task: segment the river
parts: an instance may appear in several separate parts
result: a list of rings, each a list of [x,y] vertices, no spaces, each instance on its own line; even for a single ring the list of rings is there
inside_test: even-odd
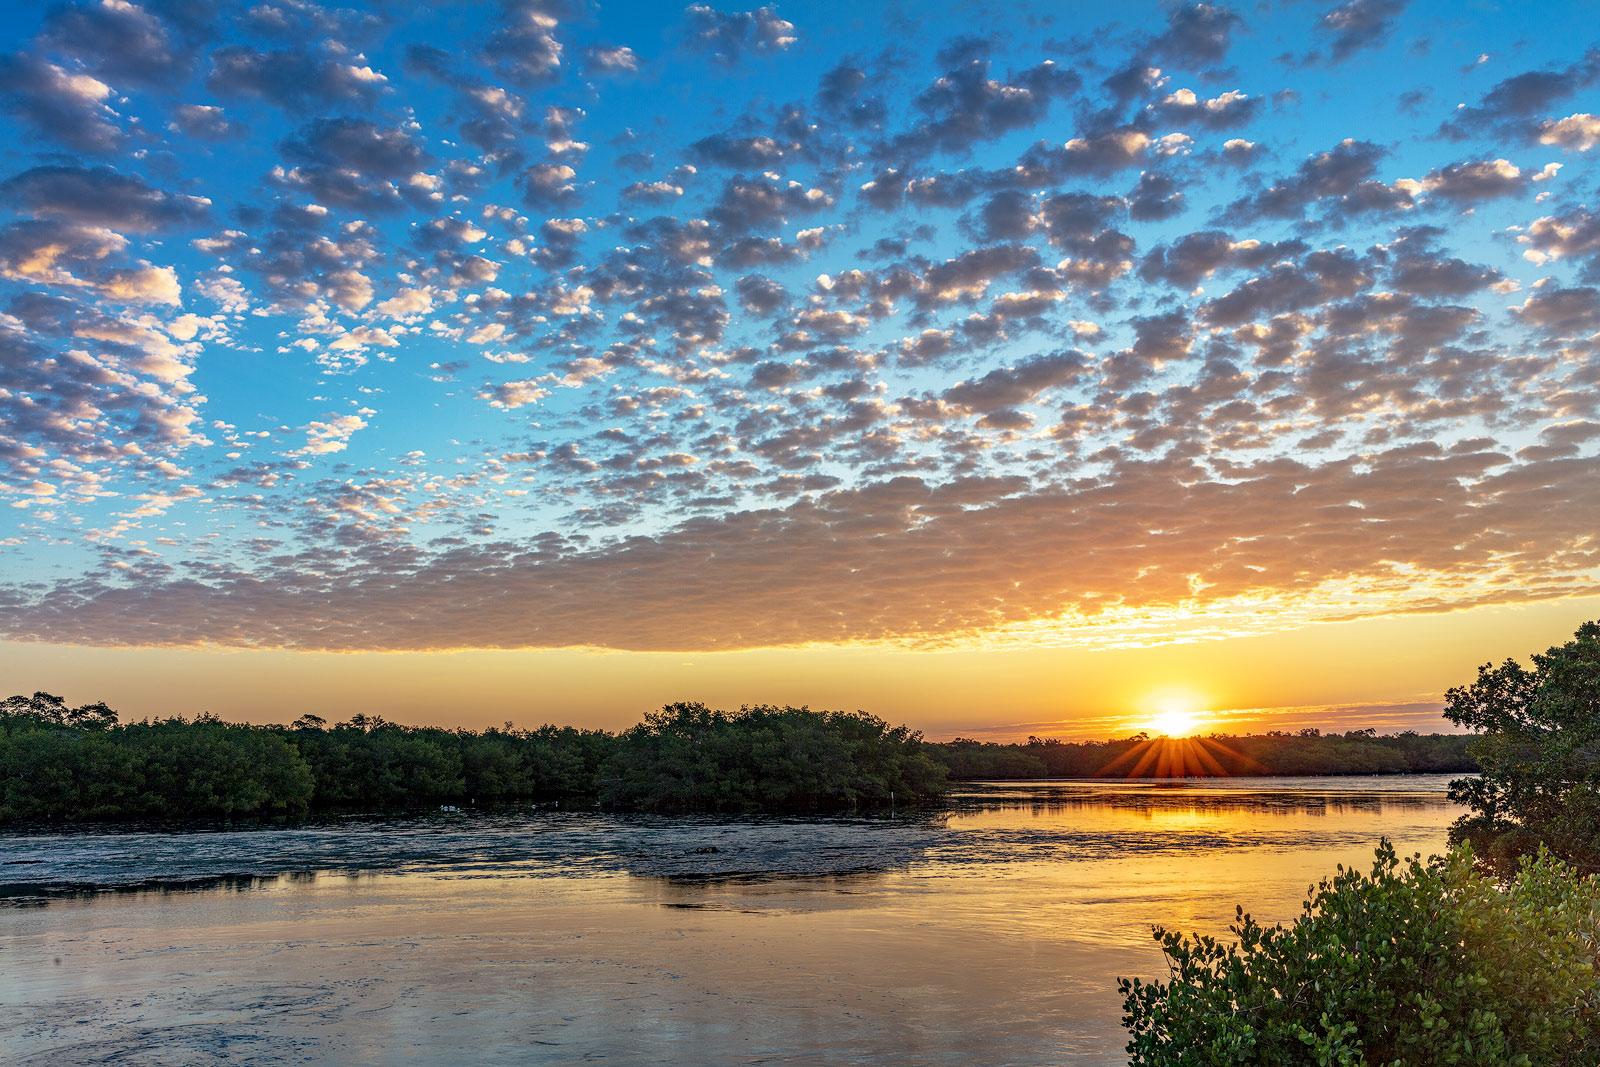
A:
[[[1344,863],[1367,866],[1382,835],[1404,854],[1438,852],[1459,809],[1445,799],[1446,776],[1144,782],[1034,782],[963,785],[948,809],[870,818],[649,817],[554,809],[445,812],[401,819],[347,818],[277,829],[0,835],[0,1059],[12,1067],[118,1064],[908,1064],[974,1067],[1126,1064],[1116,976],[1166,973],[1151,924],[1223,934],[1239,903],[1263,922],[1293,920],[1309,885]]]

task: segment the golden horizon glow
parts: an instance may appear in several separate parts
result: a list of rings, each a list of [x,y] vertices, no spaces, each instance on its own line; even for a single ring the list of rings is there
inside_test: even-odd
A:
[[[1192,690],[1173,687],[1152,695],[1143,703],[1148,715],[1134,725],[1160,736],[1175,738],[1186,738],[1211,722],[1203,710],[1206,700]]]
[[[1198,717],[1198,735],[1315,727],[1331,732],[1375,726],[1380,732],[1451,730],[1437,710],[1447,688],[1472,681],[1479,666],[1559,645],[1586,619],[1600,617],[1600,597],[1306,625],[1300,629],[1140,648],[1088,649],[1070,645],[987,651],[916,651],[840,646],[693,654],[495,650],[449,653],[314,653],[279,650],[152,649],[0,642],[0,696],[44,689],[76,705],[104,699],[127,720],[211,712],[231,721],[286,724],[307,711],[337,722],[361,711],[404,724],[483,729],[509,720],[526,729],[549,723],[620,731],[671,700],[701,700],[718,708],[766,702],[867,711],[941,741],[960,736],[1011,742],[1033,735],[1078,740],[1125,738],[1151,725],[1178,690],[1189,696],[1175,708]]]

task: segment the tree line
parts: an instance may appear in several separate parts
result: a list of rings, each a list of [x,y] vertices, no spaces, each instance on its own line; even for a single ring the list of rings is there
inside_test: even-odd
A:
[[[210,715],[119,723],[117,713],[102,703],[70,708],[60,697],[41,692],[0,701],[0,823],[295,817],[318,811],[401,809],[429,805],[573,800],[628,811],[827,811],[933,799],[947,788],[946,769],[931,757],[918,734],[863,713],[815,712],[805,708],[759,706],[730,713],[691,703],[671,704],[621,734],[552,726],[525,731],[506,726],[482,731],[405,726],[362,713],[336,725],[309,714],[287,726],[228,723]]]
[[[1475,770],[1464,735],[1280,733],[1174,741],[1143,736],[1095,743],[1032,738],[1022,745],[963,740],[932,744],[906,728],[863,713],[762,705],[728,713],[697,703],[672,703],[621,734],[546,725],[533,730],[494,727],[483,731],[407,726],[362,713],[336,725],[309,714],[286,726],[228,723],[210,715],[123,722],[106,703],[70,707],[58,696],[41,692],[0,701],[0,821],[204,820],[298,816],[317,811],[379,810],[436,805],[568,800],[627,811],[830,811],[927,800],[944,794],[950,780],[1054,777],[1363,774]]]
[[[1077,742],[1031,737],[1026,743],[1006,744],[963,738],[930,746],[954,779],[1022,779],[1052,777],[1184,777],[1342,775],[1474,772],[1479,766],[1469,751],[1471,735],[1409,732],[1381,736],[1371,729],[1325,734],[1314,728],[1292,733],[1277,731],[1240,736],[1221,734],[1183,739],[1151,738],[1143,733],[1119,740]]]

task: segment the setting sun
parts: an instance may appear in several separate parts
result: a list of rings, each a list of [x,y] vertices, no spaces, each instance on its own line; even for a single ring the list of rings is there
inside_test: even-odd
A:
[[[1207,722],[1200,709],[1203,701],[1195,694],[1186,690],[1165,691],[1150,698],[1145,705],[1151,713],[1137,724],[1153,734],[1176,738],[1190,736]]]
[[[1162,712],[1147,724],[1153,732],[1170,737],[1184,737],[1195,731],[1200,724],[1198,717],[1191,713],[1180,711]]]

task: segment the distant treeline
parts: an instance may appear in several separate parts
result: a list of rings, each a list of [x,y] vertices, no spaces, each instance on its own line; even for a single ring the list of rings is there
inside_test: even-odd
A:
[[[233,725],[208,715],[126,723],[103,703],[72,707],[49,693],[0,700],[0,822],[170,820],[291,817],[313,812],[398,809],[427,805],[567,800],[625,811],[831,811],[924,801],[944,794],[948,779],[1343,774],[1472,771],[1465,735],[1273,734],[1174,741],[1140,737],[1092,744],[1041,740],[1005,745],[962,739],[939,745],[868,714],[763,706],[728,713],[694,703],[671,704],[621,734],[553,726],[475,731],[403,726],[362,714],[335,725],[309,714],[286,726]]]
[[[1371,729],[1325,734],[1313,728],[1291,733],[1272,731],[1265,734],[1178,739],[1135,737],[1101,742],[1069,742],[1031,737],[1024,744],[1002,744],[959,738],[952,742],[928,746],[954,779],[1015,779],[1049,777],[1185,777],[1339,775],[1476,772],[1479,767],[1467,750],[1472,734],[1421,734],[1409,731],[1394,735],[1378,735]]]
[[[865,714],[761,706],[727,714],[698,704],[672,704],[621,734],[546,726],[535,730],[491,729],[480,732],[403,726],[362,714],[334,726],[310,714],[285,727],[232,724],[207,716],[119,724],[117,713],[102,703],[72,708],[49,693],[0,701],[0,822],[262,818],[302,815],[314,811],[378,810],[442,804],[478,804],[567,799],[629,811],[824,811],[930,799],[945,791],[946,775],[917,734]]]

